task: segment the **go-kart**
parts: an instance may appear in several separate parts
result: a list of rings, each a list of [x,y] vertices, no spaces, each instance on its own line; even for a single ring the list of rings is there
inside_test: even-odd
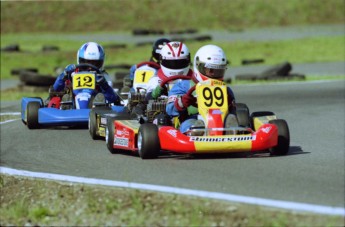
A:
[[[134,76],[133,83],[131,91],[125,94],[127,97],[127,105],[126,110],[121,113],[115,112],[109,108],[99,108],[91,110],[89,114],[89,122],[88,126],[91,138],[94,140],[101,139],[105,139],[105,132],[107,125],[107,118],[112,120],[117,119],[136,119],[146,111],[146,108],[149,102],[145,98],[146,91],[148,87],[148,83],[151,78],[156,75],[157,69],[161,66],[154,62],[142,62],[138,64]],[[149,106],[148,112],[149,116],[151,111]],[[151,107],[153,101],[151,101]]]
[[[113,154],[123,150],[128,150],[133,152],[137,152],[142,159],[157,158],[164,151],[175,153],[193,154],[216,153],[247,152],[253,152],[251,153],[266,151],[273,155],[284,155],[288,153],[290,141],[289,130],[288,126],[285,120],[277,119],[273,112],[253,112],[250,116],[249,109],[246,104],[239,104],[237,110],[238,126],[232,126],[229,122],[229,115],[227,95],[227,88],[225,83],[217,80],[209,80],[199,83],[190,89],[187,94],[192,95],[195,89],[199,114],[198,118],[204,122],[204,127],[198,127],[192,128],[185,133],[181,133],[178,128],[168,124],[164,124],[144,123],[137,120],[116,120],[107,122],[106,135],[106,143],[108,148]]]
[[[99,69],[89,64],[80,64],[76,65],[77,72],[71,75],[72,79],[65,82],[69,84],[69,88],[62,92],[56,92],[54,91],[50,92],[50,99],[49,103],[43,102],[42,98],[38,97],[23,97],[21,101],[21,117],[24,124],[26,124],[29,129],[36,129],[48,126],[87,126],[89,113],[92,108],[99,108],[96,106],[106,106],[116,112],[122,112],[124,107],[120,105],[112,105],[104,101],[97,102],[96,96],[98,92],[97,86],[97,79],[102,76]],[[85,68],[92,68],[93,72],[85,71]],[[62,97],[65,95],[71,99],[64,100]]]

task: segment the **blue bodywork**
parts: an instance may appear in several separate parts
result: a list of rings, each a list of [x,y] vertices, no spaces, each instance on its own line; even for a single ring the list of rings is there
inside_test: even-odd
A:
[[[23,97],[21,103],[21,117],[23,122],[26,123],[27,121],[27,113],[26,113],[28,102],[36,102],[40,103],[41,108],[39,108],[38,113],[38,123],[41,125],[48,125],[63,126],[78,125],[83,124],[87,125],[88,123],[90,109],[74,109],[64,110],[53,108],[43,107],[43,102],[41,98],[35,98]],[[111,106],[111,109],[116,112],[123,112],[125,107],[123,106]]]

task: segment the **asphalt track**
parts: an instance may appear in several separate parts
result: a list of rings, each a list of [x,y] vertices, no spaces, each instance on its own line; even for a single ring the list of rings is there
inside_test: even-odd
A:
[[[337,81],[298,82],[264,85],[239,85],[233,87],[238,102],[246,102],[251,111],[269,110],[274,112],[280,118],[286,119],[290,127],[291,141],[289,155],[281,157],[271,157],[266,154],[238,154],[192,157],[181,155],[165,155],[153,160],[142,160],[135,155],[125,153],[112,155],[106,148],[104,141],[93,141],[86,129],[48,129],[30,130],[19,120],[0,125],[1,129],[1,166],[38,172],[45,172],[84,177],[150,184],[225,193],[271,199],[336,207],[344,207],[345,195],[345,160],[344,155],[345,141],[345,80]],[[10,112],[20,112],[19,102],[1,102],[1,113]]]

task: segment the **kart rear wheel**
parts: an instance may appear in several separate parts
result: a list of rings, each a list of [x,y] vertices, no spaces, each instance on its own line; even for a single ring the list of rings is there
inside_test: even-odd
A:
[[[238,121],[239,126],[246,127],[250,127],[250,118],[249,109],[247,105],[243,103],[237,103],[236,106],[236,113]]]
[[[98,135],[97,134],[97,119],[96,112],[92,109],[89,113],[88,129],[92,139],[95,140],[102,138]]]
[[[278,128],[278,144],[274,147],[269,149],[270,155],[273,156],[279,156],[286,155],[288,152],[289,151],[290,139],[289,129],[286,121],[282,119],[277,119],[275,120],[268,121],[270,122],[268,123],[273,124],[277,126]]]
[[[238,121],[238,119],[236,115],[232,114],[228,114],[225,120],[224,127],[227,128],[237,128],[239,126]],[[233,130],[231,131],[227,131],[226,130],[225,135],[231,135],[235,132]]]
[[[40,103],[38,102],[28,102],[27,105],[27,110],[26,108],[27,116],[27,127],[30,129],[38,129],[40,126],[38,120],[38,112],[40,107]]]
[[[158,157],[160,150],[160,143],[158,135],[158,127],[154,124],[149,123],[145,123],[140,126],[138,134],[138,138],[137,143],[139,156],[143,159],[153,159]]]
[[[119,150],[114,148],[113,149],[114,141],[114,119],[110,118],[107,118],[107,125],[105,135],[106,144],[108,149],[112,154],[119,153]]]

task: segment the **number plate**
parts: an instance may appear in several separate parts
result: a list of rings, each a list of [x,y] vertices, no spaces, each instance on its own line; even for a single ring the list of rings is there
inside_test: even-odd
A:
[[[95,75],[90,73],[80,73],[78,74],[74,74],[72,81],[73,86],[73,90],[84,89],[95,89]]]
[[[135,71],[134,82],[134,83],[138,83],[140,84],[144,83],[148,83],[148,82],[150,79],[155,73],[154,71],[150,70],[141,70],[139,69]]]
[[[216,109],[227,108],[228,103],[227,102],[227,87],[225,86],[220,86],[218,85],[214,86],[204,85],[200,85],[197,90],[198,102],[198,104],[199,108],[206,109]]]

